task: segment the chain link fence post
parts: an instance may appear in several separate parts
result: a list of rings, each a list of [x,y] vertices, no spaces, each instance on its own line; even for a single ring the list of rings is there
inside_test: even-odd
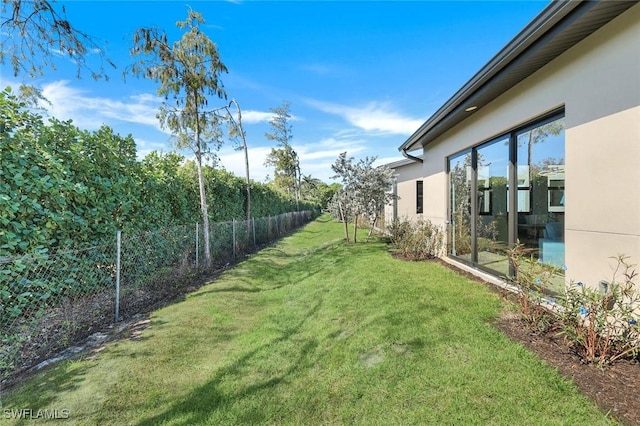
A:
[[[195,268],[197,272],[199,268],[199,224],[200,223],[196,222],[195,231]]]
[[[236,225],[235,219],[232,219],[232,245],[233,243],[232,249],[233,257],[235,260],[236,256],[236,228],[235,223]]]
[[[134,233],[118,230],[105,240],[88,245],[20,255],[0,257],[0,288],[9,289],[0,293],[0,382],[25,369],[42,357],[60,350],[115,322],[126,321],[136,313],[143,312],[158,301],[170,299],[192,288],[195,257],[196,276],[212,271],[203,267],[200,249],[202,227],[196,222],[194,239],[194,225],[190,224]],[[253,233],[254,247],[275,241],[297,224],[311,219],[311,213],[283,213],[241,221],[244,228],[239,227],[236,220],[213,224],[210,230],[212,250],[218,267],[231,263],[252,243],[248,231]],[[121,256],[126,245],[126,256]],[[233,247],[228,247],[232,237]]]
[[[119,321],[120,284],[121,262],[121,230],[116,230],[116,260],[115,293],[115,322]]]

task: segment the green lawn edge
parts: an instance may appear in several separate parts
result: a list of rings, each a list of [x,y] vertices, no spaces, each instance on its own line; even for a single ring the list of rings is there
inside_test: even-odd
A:
[[[393,258],[386,243],[378,240],[348,244],[342,240],[342,225],[324,215],[277,243],[257,253],[178,302],[152,313],[148,327],[134,338],[109,343],[98,352],[56,364],[1,397],[0,424],[31,424],[34,416],[58,415],[66,424],[147,425],[242,424],[543,424],[615,424],[572,384],[521,345],[511,341],[492,325],[503,307],[503,300],[484,286],[434,262],[406,262]]]

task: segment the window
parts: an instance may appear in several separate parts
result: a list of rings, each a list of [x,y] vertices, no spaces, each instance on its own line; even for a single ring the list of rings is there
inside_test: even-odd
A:
[[[511,273],[507,250],[517,241],[523,244],[532,254],[545,263],[561,267],[564,263],[565,162],[564,121],[562,113],[555,113],[449,157],[448,164],[450,194],[449,205],[449,217],[450,229],[448,253],[475,266],[505,275]]]
[[[477,208],[478,216],[475,222],[475,233],[477,248],[477,255],[476,260],[477,264],[495,268],[503,264],[508,266],[508,233],[507,194],[509,163],[509,137],[502,137],[481,145],[474,150],[477,166]]]
[[[423,213],[423,181],[419,179],[416,183],[416,213],[419,214]]]
[[[471,152],[464,152],[449,159],[450,199],[450,235],[448,241],[449,246],[448,249],[450,254],[468,261],[472,261],[471,216],[471,172]]]

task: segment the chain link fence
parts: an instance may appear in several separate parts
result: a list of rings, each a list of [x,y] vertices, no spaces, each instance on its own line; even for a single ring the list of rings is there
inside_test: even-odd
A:
[[[54,354],[119,321],[128,319],[139,313],[146,312],[195,288],[196,279],[227,266],[313,219],[316,212],[304,211],[245,221],[233,221],[210,224],[210,247],[212,262],[207,264],[204,258],[203,234],[200,226],[181,226],[140,233],[120,233],[111,241],[85,248],[40,252],[19,257],[0,257],[0,383],[5,382]]]

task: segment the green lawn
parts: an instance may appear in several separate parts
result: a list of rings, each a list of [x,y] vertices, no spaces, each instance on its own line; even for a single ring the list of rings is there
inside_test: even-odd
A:
[[[217,424],[462,424],[610,424],[610,420],[565,380],[517,343],[512,343],[490,324],[502,308],[501,300],[482,285],[465,279],[437,263],[405,262],[392,258],[385,243],[373,242],[348,245],[341,241],[342,226],[324,216],[298,232],[227,271],[214,282],[187,296],[184,300],[153,313],[150,325],[138,338],[111,343],[97,354],[54,366],[3,397],[1,424],[19,423],[6,414],[12,409],[68,410],[69,418],[63,424],[174,425]]]

